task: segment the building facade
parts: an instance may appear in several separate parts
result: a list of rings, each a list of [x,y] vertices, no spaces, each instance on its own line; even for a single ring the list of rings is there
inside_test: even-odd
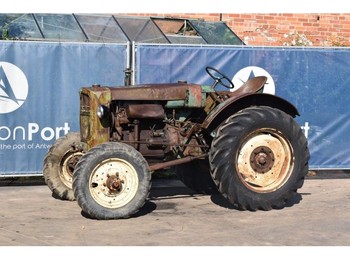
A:
[[[206,21],[223,21],[248,45],[271,46],[310,46],[329,47],[350,46],[350,14],[328,14],[324,13],[296,14],[287,13],[251,14],[244,13],[240,14],[228,13],[221,14],[217,13],[208,13],[170,14],[128,14],[127,15],[168,17],[179,18],[187,18],[202,19]]]

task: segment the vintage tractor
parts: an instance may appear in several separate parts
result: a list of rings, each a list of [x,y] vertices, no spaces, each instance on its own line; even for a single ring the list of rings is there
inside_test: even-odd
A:
[[[298,114],[297,108],[282,98],[262,92],[267,78],[260,76],[250,79],[239,88],[231,92],[233,84],[229,78],[213,67],[207,67],[206,71],[215,80],[211,87],[183,82],[168,84],[150,84],[120,87],[104,87],[96,85],[80,89],[80,133],[69,133],[55,142],[49,150],[44,160],[43,173],[46,182],[51,191],[61,199],[76,200],[83,211],[91,217],[97,219],[109,219],[126,218],[132,216],[145,204],[150,191],[153,171],[174,167],[177,175],[185,185],[198,192],[207,194],[220,193],[239,210],[266,210],[283,208],[289,200],[294,198],[301,187],[308,172],[309,151],[307,141],[300,127],[294,119]],[[227,88],[224,92],[216,90],[219,84]]]

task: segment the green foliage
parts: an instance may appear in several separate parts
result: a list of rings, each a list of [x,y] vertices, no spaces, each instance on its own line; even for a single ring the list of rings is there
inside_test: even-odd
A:
[[[286,46],[312,46],[313,44],[311,40],[309,40],[305,34],[300,34],[300,33],[296,31],[288,34],[284,35],[284,40],[283,45]]]
[[[10,39],[9,35],[9,31],[8,24],[5,24],[2,28],[2,32],[1,39],[4,40],[8,40]]]

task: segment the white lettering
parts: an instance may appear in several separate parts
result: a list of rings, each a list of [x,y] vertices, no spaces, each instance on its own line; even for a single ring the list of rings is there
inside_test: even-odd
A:
[[[16,140],[16,131],[18,130],[22,130],[22,140],[26,139],[25,138],[25,131],[24,127],[19,126],[15,128],[13,132],[14,133],[13,138],[14,136],[14,140]]]
[[[70,130],[70,127],[69,127],[67,122],[64,123],[63,131],[64,129],[64,134],[62,135],[66,135]],[[57,132],[56,137],[56,139],[59,138],[59,132]],[[57,128],[56,129],[57,131]]]
[[[31,141],[32,141],[33,138],[32,137],[33,134],[38,132],[39,130],[39,125],[35,123],[29,123],[28,126],[29,131],[28,134],[28,140]]]
[[[2,141],[9,139],[11,135],[11,131],[8,127],[4,126],[0,126],[0,136],[0,140],[4,140]],[[1,130],[6,130],[7,132],[7,136],[3,137],[1,135],[3,132]]]
[[[13,150],[22,150],[26,148],[26,146],[23,142],[23,144],[17,144],[13,145]]]
[[[7,150],[11,149],[13,147],[11,145],[5,144],[0,144],[0,150],[6,149]]]
[[[15,141],[19,140],[26,141],[31,141],[36,138],[40,133],[40,138],[46,141],[57,139],[61,136],[66,135],[70,130],[69,124],[66,121],[63,126],[59,127],[41,127],[36,123],[28,123],[28,127],[22,126],[18,126],[11,128],[7,126],[0,126],[0,141],[12,140]]]
[[[41,134],[41,138],[42,136],[43,140],[48,141],[54,138],[55,137],[55,133],[53,129],[49,127],[44,127],[46,128],[42,129]],[[49,136],[46,136],[45,133],[48,132],[49,134]]]
[[[35,147],[35,149],[47,149],[51,147],[51,145],[43,144],[36,144]]]
[[[310,129],[309,123],[307,122],[306,121],[304,126],[301,126],[301,129],[304,130],[304,134],[306,138],[308,138],[308,134]]]

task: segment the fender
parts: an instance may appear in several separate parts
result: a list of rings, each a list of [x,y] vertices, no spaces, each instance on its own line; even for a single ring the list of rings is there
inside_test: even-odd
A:
[[[290,115],[294,118],[299,115],[299,113],[295,106],[286,100],[282,98],[275,95],[260,93],[250,94],[242,95],[238,97],[232,97],[223,102],[219,105],[212,111],[208,115],[204,121],[201,127],[206,130],[210,133],[222,123],[226,119],[230,116],[245,108],[252,106],[270,106],[281,110]]]

